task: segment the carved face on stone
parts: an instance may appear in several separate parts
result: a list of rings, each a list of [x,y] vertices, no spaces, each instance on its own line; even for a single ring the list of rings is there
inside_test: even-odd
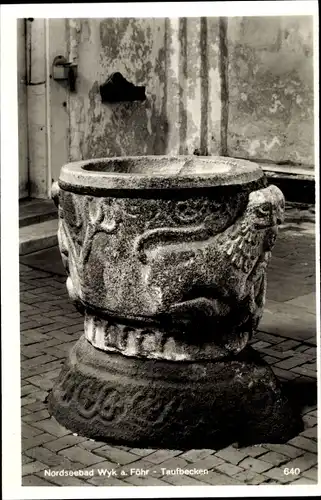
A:
[[[250,193],[246,208],[232,224],[220,231],[210,233],[205,230],[196,237],[189,238],[191,229],[168,229],[151,231],[140,238],[137,248],[144,271],[145,286],[157,313],[164,313],[168,311],[189,310],[190,317],[194,316],[195,321],[206,315],[211,321],[224,316],[224,311],[235,314],[246,301],[257,282],[265,271],[268,260],[268,254],[271,250],[275,241],[278,226],[283,219],[284,198],[280,190],[273,185]]]
[[[275,186],[270,186],[267,188],[252,192],[249,197],[249,201],[247,209],[250,217],[252,213],[254,226],[257,229],[263,229],[269,227],[277,226],[283,222],[285,203],[283,193]]]

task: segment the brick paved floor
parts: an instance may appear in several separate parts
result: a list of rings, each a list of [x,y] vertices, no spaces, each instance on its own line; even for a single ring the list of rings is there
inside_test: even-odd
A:
[[[312,397],[303,390],[306,400],[302,410],[305,429],[301,434],[283,445],[267,444],[238,449],[233,445],[221,450],[197,449],[188,451],[143,449],[113,446],[74,435],[51,418],[46,408],[45,399],[57,376],[68,352],[83,331],[83,320],[69,302],[65,289],[65,277],[21,265],[21,393],[22,415],[22,486],[64,486],[193,485],[278,484],[317,484],[317,410]],[[281,379],[290,383],[302,383],[302,387],[311,387],[316,380],[316,348],[314,241],[313,212],[307,207],[305,221],[298,220],[296,208],[287,211],[287,220],[281,230],[269,270],[269,285],[266,312],[260,325],[260,329],[253,341],[253,347],[259,351]],[[165,470],[183,468],[208,469],[207,475],[167,475]],[[54,474],[63,469],[67,471],[87,471],[88,476],[59,476]],[[99,474],[99,470],[116,471],[110,478]],[[147,475],[138,475],[140,469],[151,471]]]

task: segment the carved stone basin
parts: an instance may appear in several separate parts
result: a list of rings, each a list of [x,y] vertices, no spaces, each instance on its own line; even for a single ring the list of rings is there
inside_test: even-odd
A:
[[[266,269],[284,212],[284,197],[277,187],[269,186],[261,169],[253,163],[220,157],[171,157],[152,156],[101,159],[68,164],[62,168],[58,184],[53,186],[53,196],[59,208],[59,247],[68,276],[67,285],[69,296],[84,315],[84,334],[73,349],[49,398],[49,409],[64,426],[86,436],[145,446],[185,447],[220,442],[224,437],[240,439],[240,419],[247,421],[242,426],[242,438],[258,441],[288,439],[298,427],[299,423],[272,372],[247,346],[263,314],[266,286]]]

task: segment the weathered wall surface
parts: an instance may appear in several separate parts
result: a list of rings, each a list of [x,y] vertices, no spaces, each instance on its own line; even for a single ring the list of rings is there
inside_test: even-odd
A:
[[[77,94],[70,96],[70,153],[72,161],[83,158],[130,154],[135,155],[161,153],[164,147],[163,142],[167,132],[166,113],[164,107],[164,85],[165,63],[164,38],[164,20],[107,19],[103,20],[72,20],[70,38],[72,56],[78,58]],[[132,102],[105,104],[101,102],[99,88],[114,71],[119,71],[128,80],[136,85],[147,85],[148,99],[144,102]]]
[[[109,155],[172,154],[221,154],[280,163],[312,165],[314,144],[313,127],[313,37],[311,16],[299,17],[286,17],[243,18],[111,19],[69,20],[70,30],[69,39],[71,55],[79,59],[78,93],[70,97],[70,151],[72,160]],[[147,101],[143,102],[108,104],[101,102],[99,87],[113,71],[119,71],[132,83],[146,86]]]
[[[267,17],[229,18],[227,31],[228,65],[228,126],[227,149],[228,155],[232,156],[306,165],[313,164],[314,139],[313,124],[313,29],[311,16]]]
[[[27,22],[27,43],[29,167],[29,191],[32,196],[47,197],[52,179],[57,180],[62,163],[84,159],[120,155],[185,154],[233,156],[271,162],[309,166],[314,164],[313,101],[313,37],[311,16],[299,17],[283,17],[144,19],[117,18],[109,19],[36,19]],[[99,88],[113,72],[120,72],[129,82],[146,88],[146,101],[102,103]],[[69,91],[67,82],[55,81],[50,73],[53,60],[56,55],[63,55],[68,60],[77,64],[78,72],[75,92]],[[21,186],[26,186],[25,156],[22,133],[21,138],[20,164]],[[22,114],[20,120],[22,130],[26,128]],[[21,91],[19,99],[25,99]]]
[[[218,154],[220,146],[220,92],[218,68],[219,43],[218,20],[182,19],[95,19],[69,21],[69,50],[71,59],[78,62],[77,93],[70,96],[69,104],[70,122],[70,159],[74,160],[104,156],[127,155],[191,153]],[[146,87],[146,102],[102,103],[99,88],[112,73],[118,71],[129,81],[137,85]]]

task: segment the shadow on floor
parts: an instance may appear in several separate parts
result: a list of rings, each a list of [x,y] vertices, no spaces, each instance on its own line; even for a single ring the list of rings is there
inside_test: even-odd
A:
[[[317,381],[311,379],[311,382],[304,380],[297,379],[295,380],[287,381],[283,382],[283,389],[285,393],[291,402],[298,412],[302,413],[302,410],[306,407],[312,406],[317,404]]]
[[[53,247],[29,254],[20,257],[20,263],[35,269],[51,273],[62,276],[67,276],[63,266],[58,246]]]

